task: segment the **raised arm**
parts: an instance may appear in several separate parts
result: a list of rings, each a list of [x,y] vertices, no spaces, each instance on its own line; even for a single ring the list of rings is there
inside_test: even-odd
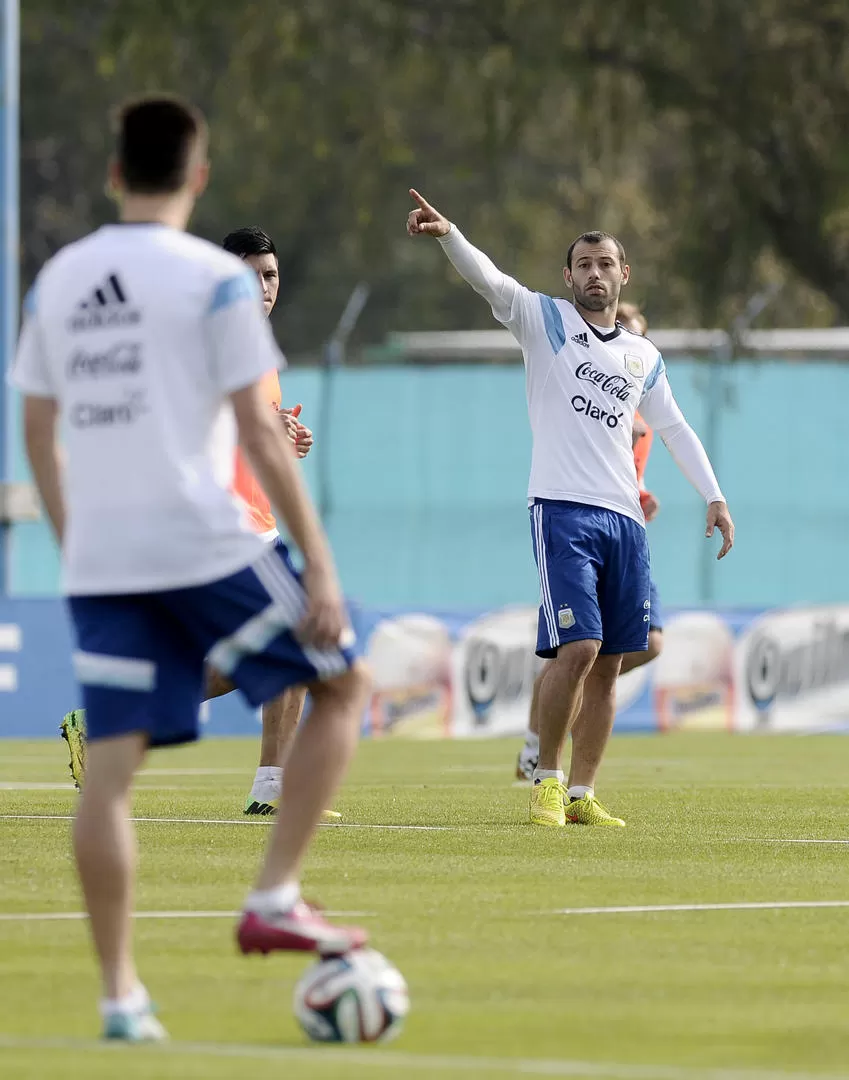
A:
[[[473,246],[454,225],[425,200],[415,189],[410,189],[410,195],[419,205],[409,213],[407,220],[407,233],[413,237],[423,235],[437,238],[450,261],[461,276],[484,298],[490,303],[495,318],[507,326],[521,340],[519,332],[524,321],[523,306],[535,295],[498,269],[488,256]]]
[[[687,422],[675,400],[667,379],[662,359],[659,356],[657,366],[647,381],[647,387],[639,406],[642,416],[661,438],[681,471],[707,504],[706,537],[711,537],[717,527],[721,531],[723,543],[716,558],[721,559],[731,550],[734,542],[734,526],[725,499],[705,450],[698,437]]]

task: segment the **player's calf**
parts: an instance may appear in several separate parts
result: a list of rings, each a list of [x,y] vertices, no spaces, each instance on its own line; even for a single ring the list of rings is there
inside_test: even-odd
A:
[[[249,895],[236,936],[241,951],[266,953],[274,950],[317,951],[324,953],[343,952],[363,945],[368,937],[362,929],[335,926],[322,917],[317,909],[302,902],[299,885],[300,867],[310,839],[342,779],[355,750],[359,737],[360,721],[370,687],[370,676],[360,660],[341,675],[310,685],[314,708],[297,734],[287,766],[287,779],[282,793],[280,811],[270,842],[268,852],[254,891]]]

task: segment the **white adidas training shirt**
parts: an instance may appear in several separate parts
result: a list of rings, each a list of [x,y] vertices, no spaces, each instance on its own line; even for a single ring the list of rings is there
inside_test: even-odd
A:
[[[508,328],[521,346],[525,362],[527,399],[533,439],[533,450],[528,496],[600,506],[625,515],[644,525],[632,447],[632,427],[636,409],[661,437],[683,473],[708,503],[724,499],[700,440],[686,422],[672,394],[661,355],[650,340],[619,327],[608,331],[588,325],[570,302],[530,291],[502,272],[452,225],[450,232],[439,240],[451,262],[468,283],[490,303],[495,318]]]
[[[138,593],[201,584],[228,576],[253,562],[265,549],[228,490],[233,478],[236,432],[229,395],[279,366],[282,359],[263,311],[256,276],[237,257],[185,233],[155,223],[107,226],[62,250],[44,266],[26,300],[24,322],[10,382],[25,394],[55,399],[59,405],[65,454],[63,485],[67,518],[63,557],[63,590],[70,595]]]

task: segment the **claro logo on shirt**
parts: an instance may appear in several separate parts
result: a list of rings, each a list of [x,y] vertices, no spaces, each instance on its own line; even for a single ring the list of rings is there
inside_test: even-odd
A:
[[[617,428],[623,415],[622,411],[616,412],[610,411],[600,408],[589,399],[581,395],[574,395],[571,400],[572,407],[578,413],[598,422],[603,423],[611,429]]]
[[[102,402],[93,403],[81,402],[72,406],[69,411],[69,421],[72,426],[79,429],[99,428],[131,425],[142,415],[148,411],[147,401],[144,392],[137,391],[125,395],[121,401],[107,403]]]
[[[120,342],[103,351],[91,350],[77,350],[69,360],[66,367],[67,375],[70,380],[85,379],[95,379],[138,374],[142,367],[141,346],[138,342]]]

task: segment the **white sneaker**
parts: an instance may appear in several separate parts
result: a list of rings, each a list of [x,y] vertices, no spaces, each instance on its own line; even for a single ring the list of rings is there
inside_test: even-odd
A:
[[[531,782],[533,778],[533,774],[538,765],[539,757],[539,752],[537,747],[532,747],[525,743],[521,749],[518,756],[516,766],[516,778],[521,781]]]
[[[103,1039],[116,1040],[135,1043],[140,1042],[161,1042],[168,1039],[168,1034],[162,1025],[155,1016],[151,1007],[147,1006],[144,1010],[129,1012],[117,1012],[112,1014],[104,1019]]]

